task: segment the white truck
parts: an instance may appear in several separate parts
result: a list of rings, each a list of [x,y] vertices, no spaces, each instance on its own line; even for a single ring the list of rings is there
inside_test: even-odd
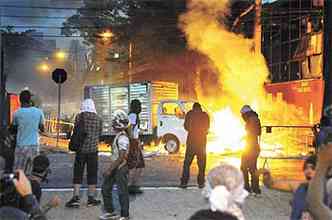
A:
[[[177,153],[181,145],[185,143],[187,134],[183,127],[185,114],[193,106],[193,101],[178,100],[178,87],[177,83],[156,81],[145,81],[143,82],[137,82],[129,84],[103,85],[93,85],[85,87],[84,96],[86,98],[92,98],[95,102],[97,112],[103,120],[103,136],[107,137],[111,137],[114,135],[111,127],[111,113],[120,108],[128,113],[131,100],[138,99],[142,102],[142,111],[140,115],[140,128],[143,141],[148,144],[152,141],[156,143],[163,142],[166,150],[170,153]]]

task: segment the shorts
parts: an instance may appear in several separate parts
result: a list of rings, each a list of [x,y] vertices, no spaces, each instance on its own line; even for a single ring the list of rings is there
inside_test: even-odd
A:
[[[22,169],[26,174],[30,174],[32,170],[32,164],[34,157],[36,157],[39,153],[39,146],[37,145],[31,145],[29,146],[17,146],[15,150],[15,158],[14,169]]]
[[[98,153],[96,152],[94,153],[77,153],[75,158],[74,167],[73,184],[82,184],[84,171],[85,169],[85,164],[87,167],[87,181],[88,185],[95,185],[97,184],[98,170]]]

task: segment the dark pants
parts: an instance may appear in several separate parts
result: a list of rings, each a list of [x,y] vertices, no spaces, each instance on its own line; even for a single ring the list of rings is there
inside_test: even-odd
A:
[[[241,170],[243,174],[245,185],[245,189],[249,192],[260,193],[259,184],[259,176],[255,174],[257,174],[257,161],[259,154],[260,153],[247,153],[249,154],[244,153],[241,158]],[[251,186],[249,183],[249,173],[251,177]]]
[[[75,159],[74,168],[74,172],[73,183],[76,184],[82,184],[83,177],[85,166],[86,164],[87,166],[87,181],[88,185],[96,185],[97,183],[98,169],[98,153],[96,152],[94,153],[77,153]]]
[[[198,185],[204,185],[205,181],[205,177],[206,159],[206,140],[201,141],[197,141],[197,143],[190,142],[190,139],[188,143],[187,141],[187,145],[183,167],[183,171],[181,180],[181,184],[187,184],[189,180],[190,176],[190,167],[195,156],[196,156],[198,165],[199,171],[197,179]]]
[[[124,217],[129,217],[129,203],[128,182],[128,176],[129,170],[127,164],[119,169],[113,171],[111,175],[104,178],[104,181],[102,187],[102,194],[104,203],[104,207],[105,211],[111,213],[114,211],[113,200],[112,195],[113,185],[116,183],[119,196],[119,201],[121,208],[121,216]]]

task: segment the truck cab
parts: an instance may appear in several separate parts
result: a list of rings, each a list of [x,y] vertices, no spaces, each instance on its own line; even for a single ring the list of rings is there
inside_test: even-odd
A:
[[[179,150],[181,145],[186,143],[187,136],[187,132],[184,128],[184,122],[186,113],[192,108],[194,101],[180,100],[174,100],[168,99],[170,100],[161,100],[158,106],[158,113],[157,134],[157,138],[163,142],[165,149],[170,153],[177,153]]]

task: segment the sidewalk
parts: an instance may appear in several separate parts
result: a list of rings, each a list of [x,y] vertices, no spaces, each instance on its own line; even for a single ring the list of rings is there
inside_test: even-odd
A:
[[[208,208],[208,205],[201,195],[199,190],[195,188],[190,189],[162,188],[158,189],[154,188],[145,188],[143,195],[131,198],[130,209],[131,220],[156,220],[160,219],[165,220],[186,220],[194,213],[199,210]],[[253,196],[248,197],[244,206],[244,212],[247,220],[287,220],[290,213],[289,202],[291,198],[291,194],[272,190],[263,189],[263,193],[261,198],[251,197]],[[80,209],[70,209],[64,208],[64,203],[70,199],[72,192],[43,192],[43,201],[47,200],[52,196],[56,194],[61,198],[62,204],[59,208],[51,210],[48,214],[49,220],[97,220],[99,215],[102,213],[100,207],[87,208],[85,205],[86,201],[86,195],[82,199],[82,204]]]

